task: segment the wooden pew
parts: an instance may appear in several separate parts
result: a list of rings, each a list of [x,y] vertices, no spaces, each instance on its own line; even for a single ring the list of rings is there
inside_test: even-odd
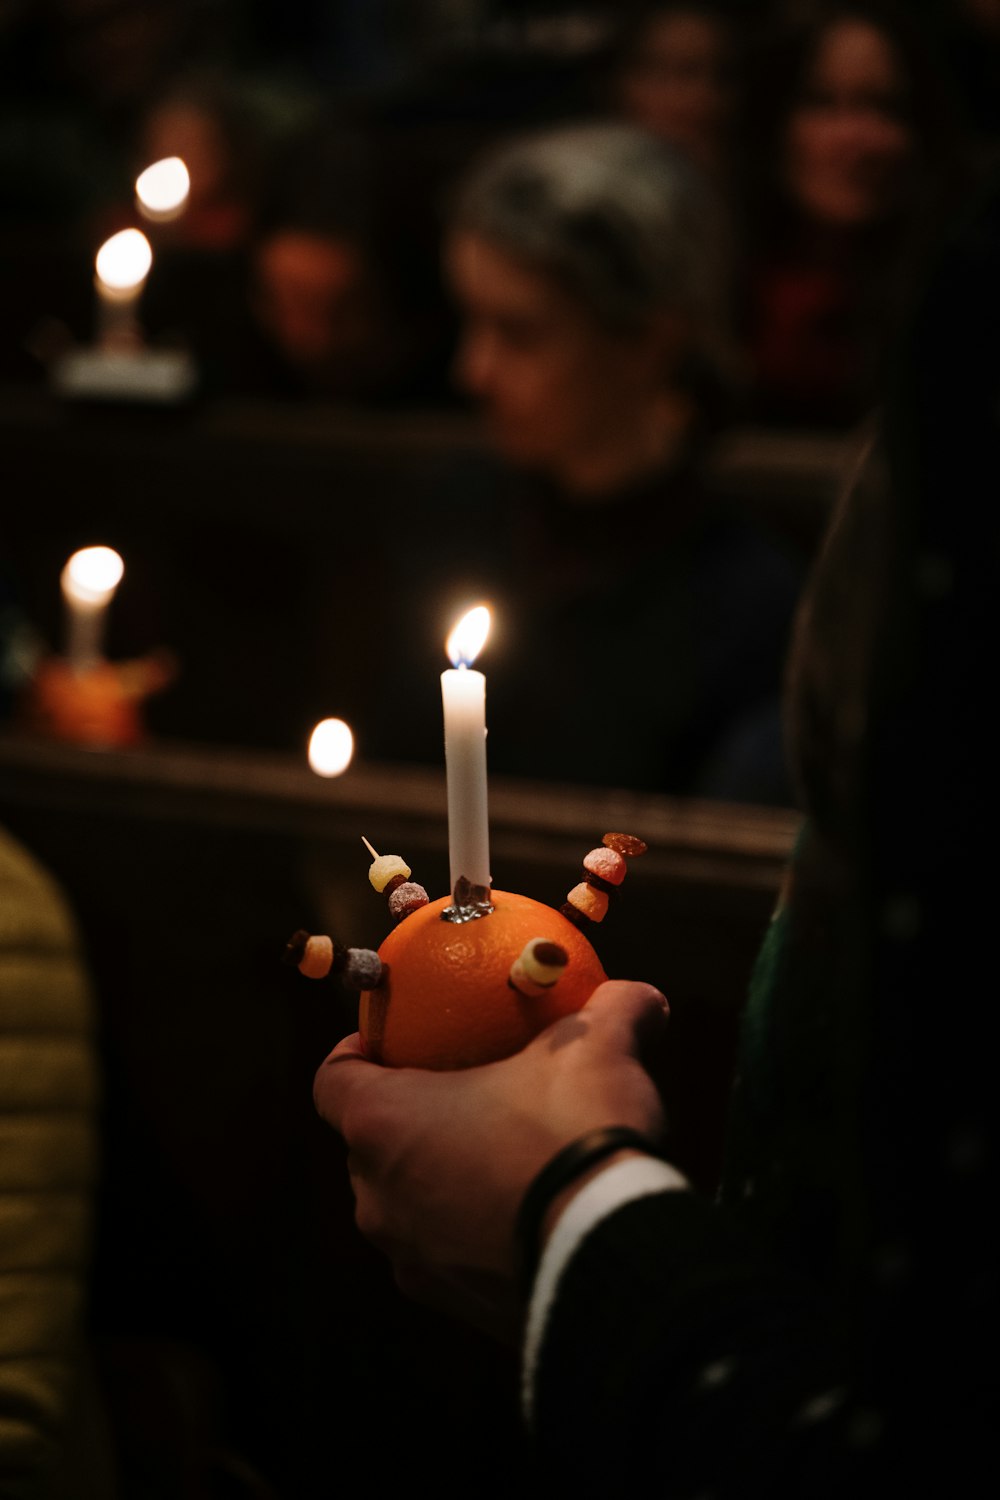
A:
[[[448,885],[444,775],[407,766],[357,765],[337,781],[320,781],[297,758],[165,742],[131,753],[76,750],[8,735],[0,739],[0,819],[59,877],[77,913],[99,1000],[106,1131],[92,1323],[118,1441],[136,1467],[150,1460],[134,1420],[136,1391],[156,1390],[142,1410],[160,1410],[172,1348],[190,1351],[216,1379],[230,1414],[229,1441],[284,1494],[300,1494],[344,1442],[377,1459],[386,1486],[422,1477],[457,1495],[489,1454],[498,1488],[520,1482],[521,1450],[513,1356],[400,1300],[384,1263],[355,1233],[342,1146],[312,1113],[311,1074],[331,1045],[355,1025],[354,1001],[327,985],[311,985],[278,961],[284,940],[299,924],[375,947],[387,930],[384,902],[368,887],[362,833],[382,849],[400,851],[434,896]],[[650,843],[596,941],[609,973],[656,981],[672,1000],[674,1045],[665,1088],[681,1164],[706,1192],[715,1185],[738,1019],[746,982],[798,824],[793,812],[680,802],[605,789],[566,789],[492,779],[490,789],[492,863],[497,884],[557,905],[576,878],[582,855],[612,827],[639,833]]]

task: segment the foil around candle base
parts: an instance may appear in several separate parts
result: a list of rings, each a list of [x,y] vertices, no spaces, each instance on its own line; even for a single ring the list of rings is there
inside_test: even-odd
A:
[[[441,920],[462,924],[491,914],[494,910],[488,886],[474,885],[463,876],[456,882],[453,894],[453,904],[441,911]]]

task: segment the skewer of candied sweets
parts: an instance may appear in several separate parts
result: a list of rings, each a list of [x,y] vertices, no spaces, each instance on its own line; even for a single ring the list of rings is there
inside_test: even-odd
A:
[[[644,841],[632,835],[611,832],[604,835],[601,847],[591,850],[585,857],[583,863],[584,879],[570,890],[561,909],[562,913],[579,927],[603,921],[608,909],[610,896],[614,894],[624,879],[627,869],[627,857],[637,857],[647,851],[647,845]]]
[[[399,855],[379,855],[367,838],[361,838],[372,857],[372,863],[369,870],[369,881],[376,891],[387,895],[390,915],[397,921],[429,903],[428,893],[420,884],[410,881],[411,869]]]
[[[321,979],[336,973],[348,988],[360,991],[376,988],[382,979],[383,966],[378,954],[371,949],[348,947],[336,944],[329,935],[313,935],[299,929],[286,944],[285,960],[308,978]]]
[[[512,988],[527,996],[534,998],[549,992],[564,972],[569,960],[568,952],[559,944],[544,938],[536,938],[529,941],[511,967],[508,982]]]

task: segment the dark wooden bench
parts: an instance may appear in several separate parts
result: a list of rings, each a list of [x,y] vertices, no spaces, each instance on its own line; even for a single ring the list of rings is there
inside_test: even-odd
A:
[[[105,1155],[91,1324],[115,1423],[134,1464],[147,1462],[135,1424],[136,1402],[148,1418],[165,1399],[178,1349],[213,1373],[239,1450],[289,1496],[308,1492],[308,1481],[346,1443],[379,1464],[386,1485],[423,1475],[455,1494],[487,1453],[500,1485],[516,1478],[521,1442],[512,1356],[401,1301],[385,1265],[355,1232],[343,1148],[312,1112],[311,1075],[332,1043],[355,1026],[354,1001],[326,985],[313,985],[278,962],[283,942],[296,925],[333,931],[350,943],[377,945],[388,929],[384,903],[368,886],[362,836],[403,855],[434,896],[447,888],[447,836],[443,774],[404,766],[357,765],[338,781],[320,781],[295,757],[165,743],[132,753],[76,750],[7,735],[0,742],[0,820],[49,866],[76,910],[98,997],[105,1094]],[[557,905],[576,878],[582,855],[611,827],[639,833],[650,843],[597,940],[608,973],[654,980],[672,1001],[674,1046],[665,1086],[681,1163],[706,1192],[714,1187],[739,1012],[751,964],[798,824],[794,813],[683,802],[600,789],[576,791],[491,779],[491,853],[496,883]]]

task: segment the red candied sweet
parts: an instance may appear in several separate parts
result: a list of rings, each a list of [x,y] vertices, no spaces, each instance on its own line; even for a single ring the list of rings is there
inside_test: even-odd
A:
[[[606,847],[592,849],[584,858],[583,865],[585,871],[612,886],[620,885],[625,877],[627,865],[624,855],[613,849]]]
[[[393,889],[389,896],[388,904],[390,915],[397,921],[428,904],[429,898],[426,890],[416,882],[406,881]]]

